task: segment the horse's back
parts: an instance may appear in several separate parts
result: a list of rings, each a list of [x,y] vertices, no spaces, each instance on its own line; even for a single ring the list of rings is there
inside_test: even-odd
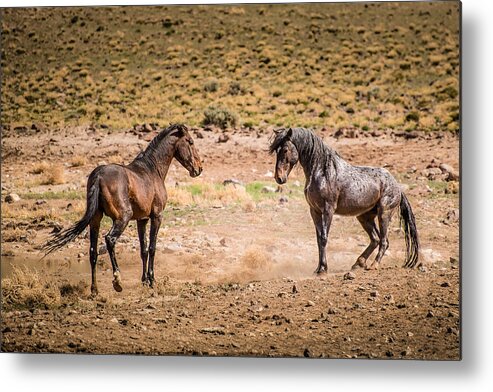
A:
[[[336,213],[342,215],[359,215],[371,210],[378,204],[383,202],[393,204],[397,196],[400,196],[400,189],[395,179],[386,169],[366,166],[348,166],[343,173],[338,173],[339,192]]]

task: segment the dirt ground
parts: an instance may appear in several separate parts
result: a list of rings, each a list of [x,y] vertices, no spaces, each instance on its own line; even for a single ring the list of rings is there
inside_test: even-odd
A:
[[[395,217],[391,226],[389,248],[378,271],[355,270],[351,280],[344,277],[369,240],[355,218],[335,217],[329,236],[328,254],[329,274],[316,278],[317,250],[314,229],[302,192],[304,181],[302,169],[296,169],[280,193],[250,195],[237,202],[221,201],[183,206],[170,199],[158,240],[155,289],[140,285],[141,266],[135,222],[128,227],[116,248],[124,287],[123,293],[113,292],[111,269],[107,254],[101,254],[98,269],[99,296],[89,297],[90,271],[88,259],[88,240],[84,235],[64,249],[40,261],[39,247],[57,225],[67,227],[84,214],[85,181],[93,168],[102,163],[130,161],[155,134],[132,130],[118,131],[80,127],[42,131],[5,129],[2,139],[2,287],[15,274],[16,266],[25,266],[48,287],[59,289],[59,297],[55,304],[7,302],[5,290],[2,301],[2,352],[33,352],[153,354],[349,358],[460,359],[459,226],[457,183],[447,181],[437,168],[441,162],[459,168],[459,139],[453,134],[413,134],[408,138],[393,132],[355,132],[347,129],[335,138],[333,130],[316,131],[350,163],[387,167],[404,186],[417,219],[424,268],[412,270],[402,268],[406,243]],[[229,131],[227,142],[218,144],[219,130],[196,129],[192,132],[204,163],[204,173],[192,180],[184,169],[174,164],[165,183],[172,188],[213,184],[220,186],[226,179],[235,179],[244,184],[261,183],[277,187],[273,179],[274,157],[267,154],[271,129]],[[41,162],[64,165],[63,184],[48,184],[34,168]],[[16,192],[22,199],[14,203],[5,203],[5,195]],[[85,157],[81,164],[74,165],[74,157]]]

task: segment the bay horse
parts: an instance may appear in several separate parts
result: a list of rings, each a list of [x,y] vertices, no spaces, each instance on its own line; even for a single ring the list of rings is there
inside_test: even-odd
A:
[[[161,214],[167,202],[167,194],[164,182],[173,157],[188,171],[191,177],[197,177],[202,171],[201,160],[186,126],[181,124],[174,124],[161,131],[137,157],[128,165],[111,164],[98,166],[89,175],[87,185],[87,202],[86,211],[82,219],[69,228],[54,234],[51,239],[44,244],[42,248],[46,255],[61,248],[81,234],[89,224],[90,230],[90,261],[92,277],[91,292],[95,296],[98,292],[96,277],[96,266],[98,255],[97,245],[101,219],[106,215],[112,219],[113,223],[111,228],[104,238],[111,261],[113,272],[113,287],[118,292],[122,291],[121,277],[115,254],[115,244],[125,229],[130,220],[136,220],[140,245],[140,254],[143,265],[142,282],[152,287],[154,280],[154,261],[157,237],[162,218]],[[147,247],[146,226],[150,219],[149,247]]]
[[[310,130],[302,128],[286,128],[274,131],[274,138],[269,148],[271,154],[276,153],[275,179],[278,184],[285,184],[292,169],[299,161],[303,169],[306,180],[304,192],[316,230],[319,258],[316,274],[327,273],[326,247],[333,214],[348,216],[355,216],[370,238],[370,243],[357,259],[352,268],[377,269],[389,245],[388,238],[388,230],[391,219],[396,210],[400,208],[401,224],[404,230],[406,245],[406,258],[404,267],[414,268],[418,263],[418,257],[420,248],[415,218],[408,200],[395,179],[386,169],[362,166],[353,166],[340,157],[338,153],[327,145]],[[378,252],[373,263],[367,266],[367,260],[378,246]],[[378,229],[374,219],[378,217]]]

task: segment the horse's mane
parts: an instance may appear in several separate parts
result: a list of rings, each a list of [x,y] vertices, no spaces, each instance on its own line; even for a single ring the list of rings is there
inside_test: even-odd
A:
[[[291,129],[292,133],[289,139],[295,146],[299,156],[299,160],[302,166],[308,168],[312,168],[319,167],[326,173],[333,168],[336,172],[337,170],[338,164],[342,159],[337,152],[325,144],[322,139],[311,130],[303,128],[290,128],[278,131],[269,148],[269,152],[272,153],[276,152],[279,147],[284,144],[288,137],[287,135],[289,130]]]
[[[188,128],[182,124],[172,124],[164,129],[157,135],[153,138],[145,150],[140,152],[136,157],[132,163],[144,163],[148,165],[155,165],[157,156],[162,153],[163,141],[175,130],[180,129],[185,131]]]

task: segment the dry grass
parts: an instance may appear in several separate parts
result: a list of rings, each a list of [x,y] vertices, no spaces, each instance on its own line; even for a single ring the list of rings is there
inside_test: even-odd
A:
[[[86,156],[80,155],[75,155],[71,160],[70,162],[72,167],[79,167],[83,166],[87,164],[87,160]]]
[[[88,286],[87,282],[81,280],[77,284],[67,283],[62,284],[59,289],[61,297],[66,298],[72,299],[76,299],[85,296],[88,288]]]
[[[251,197],[243,186],[237,186],[231,185],[223,186],[222,184],[201,183],[190,186],[168,187],[168,196],[170,204],[177,206],[199,206],[203,207],[222,206],[227,206],[237,204],[244,206],[248,210],[252,211],[255,207]]]
[[[64,184],[66,181],[65,171],[63,166],[60,164],[53,164],[46,173],[46,177],[42,183],[44,185],[57,185]]]
[[[48,308],[58,306],[61,302],[61,296],[60,289],[54,283],[43,279],[41,275],[34,271],[24,268],[14,266],[11,277],[2,280],[2,303],[7,308]]]
[[[47,172],[50,167],[50,165],[45,161],[40,161],[42,162],[35,163],[31,171],[31,173],[36,174],[42,174],[46,172]]]

